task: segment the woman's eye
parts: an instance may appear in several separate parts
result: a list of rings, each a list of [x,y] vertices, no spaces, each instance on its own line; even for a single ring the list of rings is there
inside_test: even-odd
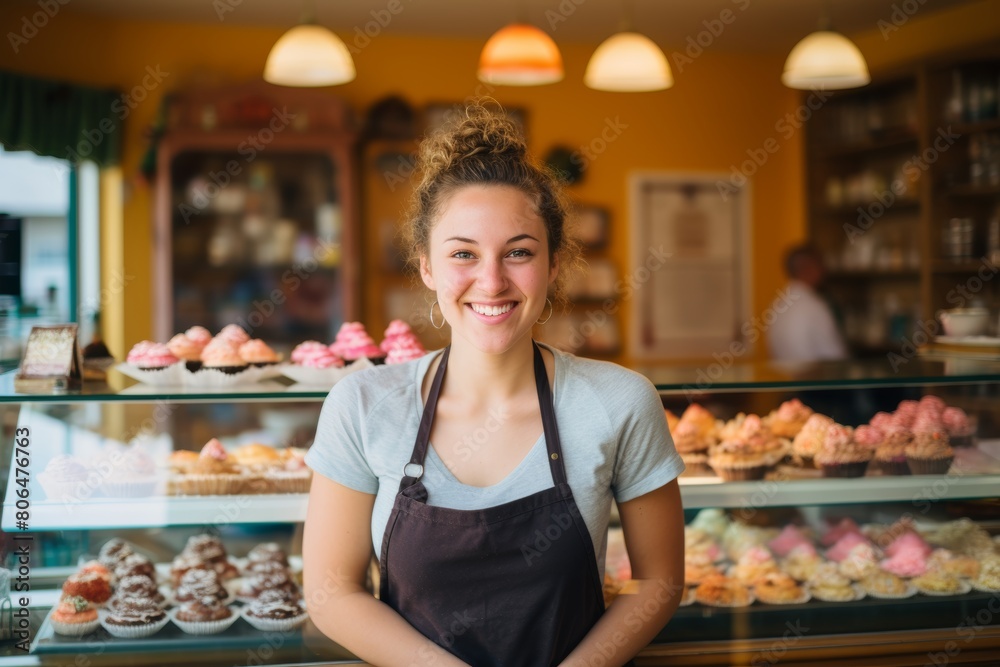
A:
[[[459,259],[472,259],[474,255],[468,251],[458,251],[453,253],[452,257]]]
[[[523,249],[515,249],[509,253],[509,256],[514,257],[521,258],[528,257],[532,256],[529,250]]]

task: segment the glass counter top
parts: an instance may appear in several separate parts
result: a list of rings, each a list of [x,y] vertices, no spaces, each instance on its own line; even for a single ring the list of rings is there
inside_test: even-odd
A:
[[[1000,361],[958,358],[938,359],[901,357],[804,364],[784,364],[772,362],[726,363],[724,358],[710,364],[631,364],[631,368],[649,378],[661,392],[687,394],[757,390],[806,389],[831,389],[864,387],[954,385],[1000,383]],[[60,403],[126,401],[131,402],[169,401],[188,402],[209,402],[222,400],[283,402],[323,401],[329,391],[328,387],[301,385],[283,377],[262,382],[215,389],[195,388],[180,386],[158,386],[143,384],[113,369],[108,372],[108,382],[85,382],[82,389],[51,393],[19,393],[14,390],[14,371],[0,375],[0,403]]]

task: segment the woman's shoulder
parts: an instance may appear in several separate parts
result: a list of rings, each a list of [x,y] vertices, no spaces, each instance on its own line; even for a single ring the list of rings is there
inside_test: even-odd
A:
[[[583,385],[589,387],[600,396],[605,404],[614,404],[622,402],[629,404],[634,403],[637,397],[646,396],[655,392],[655,387],[645,375],[612,362],[577,356],[571,353],[550,347],[564,373],[563,380],[570,389],[574,390]]]

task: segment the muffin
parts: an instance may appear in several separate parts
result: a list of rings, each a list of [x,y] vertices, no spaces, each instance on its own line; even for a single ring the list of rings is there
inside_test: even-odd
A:
[[[70,595],[62,598],[53,610],[48,620],[52,623],[52,629],[57,634],[73,637],[81,637],[94,631],[99,624],[97,618],[97,609],[85,598],[78,595]]]
[[[165,611],[155,601],[145,598],[130,597],[122,599],[115,609],[110,611],[101,620],[102,626],[112,635],[116,637],[133,639],[151,636],[164,627],[169,620]]]
[[[179,477],[175,481],[180,493],[188,495],[224,495],[237,494],[241,492],[245,477],[229,456],[224,447],[217,439],[213,438],[202,448],[197,461],[185,475]]]
[[[754,592],[756,599],[765,604],[803,604],[810,599],[809,593],[787,574],[777,571],[766,574],[754,583]]]
[[[179,358],[173,354],[167,345],[150,341],[141,341],[129,351],[126,361],[136,368],[147,371],[156,371],[165,369],[179,362]]]
[[[797,399],[792,399],[782,403],[779,408],[771,412],[766,419],[766,424],[776,436],[793,439],[802,429],[814,412]]]
[[[853,581],[861,581],[879,570],[879,560],[876,550],[869,544],[857,544],[850,551],[838,564],[839,572]]]
[[[901,599],[913,596],[916,592],[915,588],[902,578],[890,572],[879,571],[865,578],[862,585],[866,592],[873,597],[888,599]]]
[[[217,337],[203,349],[201,356],[203,364],[203,369],[213,369],[228,374],[236,374],[245,370],[248,365],[239,354],[238,348],[227,340]]]
[[[222,541],[218,537],[208,534],[198,534],[189,538],[180,556],[186,559],[193,559],[193,563],[204,562],[204,567],[195,566],[188,569],[212,569],[224,581],[236,578],[239,574],[237,568],[230,561]],[[180,564],[182,566],[189,563],[182,560]]]
[[[792,449],[794,456],[798,459],[807,467],[812,467],[815,456],[821,450],[828,426],[834,424],[833,420],[821,414],[812,414],[807,420],[793,440]]]
[[[102,546],[99,552],[98,559],[99,563],[103,565],[111,571],[115,569],[119,563],[134,553],[132,546],[125,541],[119,538],[113,538]]]
[[[781,569],[794,578],[799,581],[807,581],[813,577],[823,562],[811,544],[800,544],[791,550],[787,557],[781,563]]]
[[[255,564],[266,562],[276,562],[287,568],[289,563],[286,552],[276,543],[272,542],[261,543],[253,547],[247,555],[248,569]]]
[[[276,352],[260,339],[251,339],[239,346],[238,352],[243,361],[255,367],[263,367],[276,364],[280,362],[280,357]]]
[[[942,432],[915,433],[913,441],[905,449],[908,466],[914,475],[936,474],[938,475],[947,473],[954,459],[954,452],[949,443],[948,437]]]
[[[912,442],[913,436],[911,432],[903,428],[893,427],[893,430],[885,431],[882,442],[876,447],[874,459],[875,465],[886,475],[911,475],[907,462],[905,449]]]
[[[114,595],[108,603],[108,608],[115,608],[122,599],[130,597],[136,597],[150,599],[162,606],[166,603],[165,597],[160,593],[154,579],[145,575],[138,574],[127,576],[119,580]]]
[[[851,585],[851,581],[840,573],[836,565],[832,564],[825,564],[818,567],[808,581],[808,589],[811,595],[819,600],[831,602],[840,602],[856,600],[859,596],[857,589]]]
[[[737,580],[718,574],[706,578],[695,590],[695,597],[698,602],[707,606],[726,607],[743,607],[752,604],[754,599],[749,589]]]
[[[349,363],[365,357],[377,365],[383,363],[386,357],[386,353],[382,351],[366,331],[363,324],[359,322],[346,322],[341,325],[334,342],[330,346],[331,351]]]
[[[737,562],[731,569],[729,575],[744,584],[749,586],[765,576],[780,571],[771,553],[767,548],[760,546],[755,546],[744,552]]]
[[[824,477],[861,477],[865,474],[868,464],[874,456],[874,449],[858,444],[853,439],[853,429],[835,423],[828,425],[822,447],[816,454],[814,459],[816,466],[822,470]]]
[[[190,569],[183,575],[174,593],[174,599],[176,603],[182,603],[206,597],[211,597],[220,601],[225,601],[229,599],[229,594],[217,573],[211,569]]]
[[[244,579],[241,587],[236,597],[244,601],[251,601],[257,598],[263,591],[276,590],[288,593],[298,593],[298,587],[291,578],[287,570],[283,569],[266,572],[250,572]]]
[[[689,585],[695,585],[699,584],[707,578],[720,573],[719,569],[714,563],[712,559],[705,554],[685,554],[685,583]]]
[[[139,575],[155,580],[156,574],[154,565],[149,559],[140,554],[133,553],[118,563],[115,568],[114,573],[116,580],[120,581],[128,577]]]
[[[955,407],[947,407],[942,411],[941,420],[952,447],[970,447],[975,445],[976,437],[976,420],[965,413],[962,409]]]
[[[171,453],[168,464],[172,472],[179,474],[185,474],[190,471],[197,462],[199,457],[199,453],[189,450],[178,450]]]
[[[968,593],[971,589],[970,585],[955,575],[938,571],[929,571],[924,574],[913,579],[911,583],[920,592],[926,595],[937,596],[960,595]]]
[[[179,333],[172,337],[167,344],[169,351],[185,363],[187,369],[194,373],[202,367],[201,354],[207,343],[193,340],[183,333]]]
[[[121,454],[112,459],[112,473],[102,480],[101,489],[106,496],[118,498],[135,498],[148,497],[155,494],[160,480],[156,464],[150,455],[139,445],[130,445]]]
[[[70,576],[62,586],[63,596],[72,597],[81,597],[96,605],[104,604],[111,596],[112,592],[111,586],[107,579],[95,572],[77,573]]]
[[[690,403],[682,414],[678,424],[689,423],[693,424],[699,437],[704,441],[710,445],[717,441],[716,432],[717,427],[715,417],[698,403]]]
[[[171,617],[174,623],[186,633],[196,635],[205,635],[216,634],[223,631],[232,625],[238,617],[231,608],[223,604],[216,598],[212,596],[206,596],[188,601],[172,612]]]
[[[753,446],[750,442],[733,440],[723,442],[712,449],[708,459],[708,463],[718,476],[727,481],[761,480],[771,465],[770,461],[764,449]]]
[[[694,423],[680,421],[671,433],[675,448],[685,465],[687,471],[692,473],[699,472],[708,472],[708,450],[711,443],[702,437],[699,427]]]
[[[268,631],[288,631],[307,621],[308,615],[300,600],[290,597],[282,598],[267,596],[263,596],[259,599],[255,600],[243,609],[243,618],[254,627],[259,630]]]
[[[250,443],[234,449],[231,455],[236,464],[251,470],[260,471],[275,467],[282,465],[282,461],[281,457],[273,447],[257,443]]]
[[[325,345],[316,341],[306,341],[296,346],[293,350],[290,357],[292,363],[301,367],[322,369],[331,368],[343,368],[344,360]]]

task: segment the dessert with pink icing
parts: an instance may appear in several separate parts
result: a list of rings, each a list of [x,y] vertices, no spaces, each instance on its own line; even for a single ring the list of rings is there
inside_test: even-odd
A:
[[[321,369],[332,368],[340,368],[344,367],[344,361],[332,351],[330,347],[316,341],[307,341],[298,345],[291,353],[291,363],[304,367]]]
[[[249,364],[260,367],[275,364],[279,362],[280,358],[275,351],[260,339],[252,339],[240,345],[238,352],[243,361]]]
[[[937,415],[929,413],[918,413],[910,428],[915,434],[920,433],[927,433],[944,431],[944,426],[941,418]]]
[[[879,429],[885,431],[890,424],[895,424],[895,419],[892,414],[885,412],[877,412],[872,418],[869,423],[870,425]]]
[[[839,562],[845,559],[852,549],[857,546],[863,544],[870,544],[869,540],[858,532],[850,532],[845,534],[832,546],[826,552],[826,558],[835,562]]]
[[[811,546],[811,541],[803,535],[800,529],[792,524],[788,524],[777,537],[766,544],[777,557],[784,558],[796,547],[805,544]]]
[[[900,401],[899,406],[896,407],[896,411],[891,414],[896,420],[897,425],[909,427],[913,425],[913,420],[917,418],[917,413],[920,409],[920,404],[915,401]]]
[[[945,402],[939,397],[931,395],[924,395],[918,402],[918,410],[922,413],[926,413],[939,418],[947,406]]]
[[[191,327],[184,332],[189,339],[203,346],[208,344],[212,340],[212,335],[208,329],[199,325],[196,325]]]
[[[143,370],[161,370],[181,361],[178,357],[172,353],[167,345],[150,341],[142,341],[131,348],[127,356],[127,363]]]
[[[861,530],[854,520],[850,518],[844,518],[839,522],[824,533],[820,540],[821,545],[827,547],[832,546],[848,533],[856,533],[861,534]]]
[[[246,369],[247,365],[240,356],[237,348],[226,340],[217,337],[205,347],[202,353],[203,368],[217,370],[227,374],[233,374],[238,373]]]
[[[419,340],[406,323],[401,320],[393,320],[385,332],[380,348],[387,355],[385,361],[386,365],[404,363],[423,356],[426,352]]]
[[[779,437],[794,438],[805,425],[814,412],[797,399],[792,399],[782,403],[777,410],[771,412],[768,416],[767,420],[770,430]]]
[[[841,574],[836,564],[824,563],[818,567],[808,581],[809,589],[813,596],[821,600],[835,602],[847,601],[857,599],[858,595],[848,578]]]
[[[879,557],[874,547],[870,544],[860,543],[853,547],[839,563],[839,569],[840,573],[855,581],[859,581],[879,570]]]
[[[730,575],[745,585],[752,585],[759,579],[770,573],[780,572],[771,552],[764,546],[754,546],[744,552],[732,569]]]
[[[913,549],[904,549],[897,552],[894,556],[884,559],[880,562],[880,568],[884,571],[900,577],[909,578],[919,576],[925,573],[927,569],[927,557],[917,550]]]
[[[238,325],[234,324],[230,324],[223,328],[216,337],[227,340],[238,348],[242,344],[250,340],[250,337],[244,329]]]
[[[822,470],[825,477],[859,477],[864,476],[869,462],[874,456],[874,449],[856,443],[853,438],[853,429],[839,424],[832,424],[827,427],[822,448],[815,456],[815,463]]]
[[[917,553],[924,557],[929,557],[932,552],[931,546],[921,537],[917,533],[907,530],[901,534],[884,549],[887,556],[892,557],[897,555],[901,552],[912,552]]]
[[[817,553],[815,547],[810,543],[805,543],[795,546],[783,561],[781,566],[784,571],[794,578],[800,581],[805,581],[810,579],[816,572],[818,568],[823,562]]]
[[[378,347],[360,322],[345,322],[340,328],[334,341],[330,347],[333,352],[349,363],[364,357],[375,363],[383,363],[386,354]]]
[[[913,441],[906,448],[907,462],[912,473],[916,475],[927,474],[946,474],[954,459],[954,451],[951,447],[947,435],[942,432],[925,432],[923,433],[915,433]]]
[[[816,455],[822,447],[827,428],[834,423],[829,417],[817,413],[812,415],[806,422],[793,441],[792,447],[794,455],[806,464],[811,466]]]
[[[167,345],[171,352],[180,359],[186,361],[200,361],[200,354],[206,344],[194,341],[187,337],[186,334],[180,333],[174,336],[168,341]]]
[[[962,409],[955,407],[946,407],[942,413],[941,420],[945,430],[949,436],[951,447],[966,447],[975,445],[976,421],[968,416]]]
[[[854,441],[859,445],[875,449],[884,441],[884,433],[881,429],[868,425],[861,425],[854,430]]]
[[[893,425],[890,430],[886,431],[883,442],[876,447],[874,462],[884,475],[909,475],[910,471],[907,463],[905,450],[913,438],[911,431]]]

